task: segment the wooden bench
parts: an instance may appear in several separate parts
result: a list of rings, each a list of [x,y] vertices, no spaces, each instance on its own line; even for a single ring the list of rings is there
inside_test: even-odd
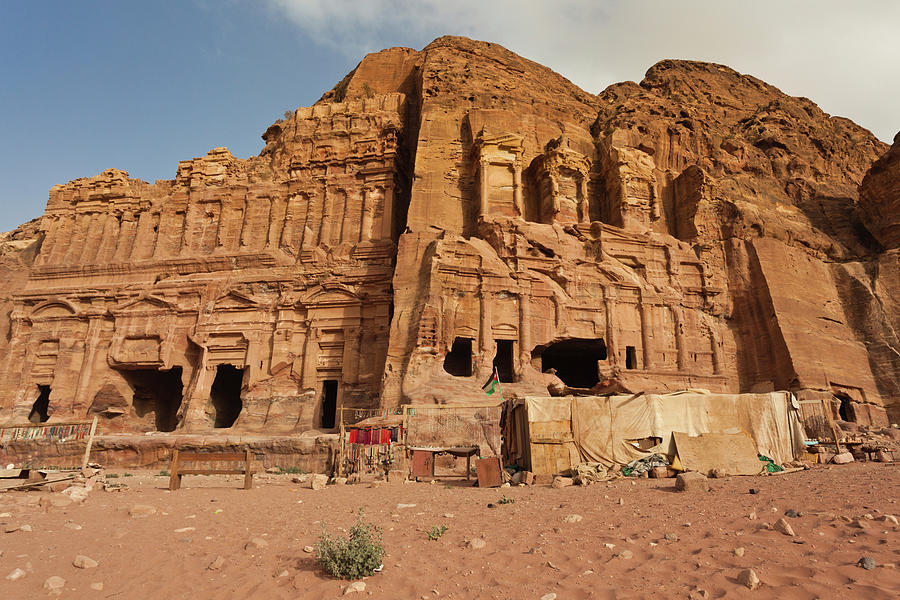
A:
[[[251,454],[248,448],[244,453],[218,453],[184,452],[174,449],[170,469],[169,490],[173,491],[180,488],[182,475],[207,474],[244,474],[244,484],[243,489],[251,489],[253,472],[251,468]],[[242,468],[226,469],[211,468],[213,469],[182,468],[182,463],[195,463],[198,462],[244,462]]]

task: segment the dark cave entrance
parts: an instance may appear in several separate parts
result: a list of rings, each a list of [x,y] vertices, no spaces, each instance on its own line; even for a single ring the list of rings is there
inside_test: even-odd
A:
[[[515,344],[513,340],[496,340],[496,352],[493,362],[493,366],[497,373],[500,382],[507,383],[513,383],[515,378],[514,367],[514,348]]]
[[[838,411],[840,419],[846,422],[855,422],[857,421],[851,398],[845,394],[839,393],[834,395],[840,402],[839,409]]]
[[[30,413],[28,419],[31,423],[42,423],[49,420],[49,400],[51,389],[49,385],[37,385],[39,392],[38,398],[34,402]]]
[[[142,370],[121,370],[121,374],[133,392],[133,398],[132,405],[138,417],[143,419],[149,412],[154,412],[154,423],[157,430],[163,432],[169,432],[174,431],[178,423],[178,413],[182,400],[183,387],[182,378],[182,367],[177,366],[168,371]]]
[[[321,429],[331,429],[335,428],[336,422],[337,400],[338,390],[338,380],[329,379],[322,382],[322,401],[321,424]]]
[[[216,375],[210,391],[210,399],[215,412],[214,428],[231,428],[236,421],[242,409],[241,391],[243,381],[244,369],[228,364],[219,364],[216,369]]]
[[[572,338],[556,342],[545,347],[539,347],[532,351],[532,358],[541,358],[541,371],[545,372],[551,368],[555,370],[558,378],[569,387],[586,388],[591,388],[599,382],[599,374],[598,361],[607,359],[607,349],[603,339]]]
[[[470,377],[472,374],[472,352],[473,340],[470,338],[463,338],[457,337],[454,341],[451,349],[445,357],[443,368],[448,373],[454,376],[463,377]]]

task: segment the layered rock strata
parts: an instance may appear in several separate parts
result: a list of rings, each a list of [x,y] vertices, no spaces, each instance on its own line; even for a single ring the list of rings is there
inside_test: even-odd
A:
[[[791,389],[804,401],[830,401],[837,416],[879,426],[900,418],[900,363],[897,243],[897,148],[889,148],[853,122],[825,114],[814,104],[720,65],[668,60],[651,67],[642,83],[617,83],[595,97],[563,78],[494,44],[445,36],[420,51],[397,48],[370,55],[315,105],[269,127],[260,156],[237,160],[224,147],[179,165],[175,180],[147,184],[115,169],[54,188],[38,227],[3,258],[10,322],[0,381],[0,421],[101,416],[107,431],[243,431],[273,433],[334,429],[342,409],[393,408],[407,402],[466,402],[485,399],[481,387],[496,369],[505,396],[546,395],[549,389],[610,389],[655,392],[688,388],[733,392]]]

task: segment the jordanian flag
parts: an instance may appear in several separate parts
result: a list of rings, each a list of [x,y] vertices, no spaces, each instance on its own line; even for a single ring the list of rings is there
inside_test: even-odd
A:
[[[500,383],[497,371],[495,367],[493,374],[489,380],[482,388],[488,396],[492,395],[494,392],[500,388]]]

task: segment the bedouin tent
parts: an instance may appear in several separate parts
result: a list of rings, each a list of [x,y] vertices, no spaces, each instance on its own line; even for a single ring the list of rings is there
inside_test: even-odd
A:
[[[798,406],[791,392],[775,392],[759,394],[713,394],[698,389],[668,394],[645,394],[606,396],[531,397],[510,401],[504,421],[506,461],[538,474],[553,474],[565,471],[585,462],[595,462],[607,466],[622,465],[658,452],[672,456],[677,453],[672,434],[677,432],[693,436],[709,433],[749,435],[759,452],[780,464],[796,459],[803,452],[805,436],[799,417]],[[659,438],[659,445],[649,446],[647,439]]]

